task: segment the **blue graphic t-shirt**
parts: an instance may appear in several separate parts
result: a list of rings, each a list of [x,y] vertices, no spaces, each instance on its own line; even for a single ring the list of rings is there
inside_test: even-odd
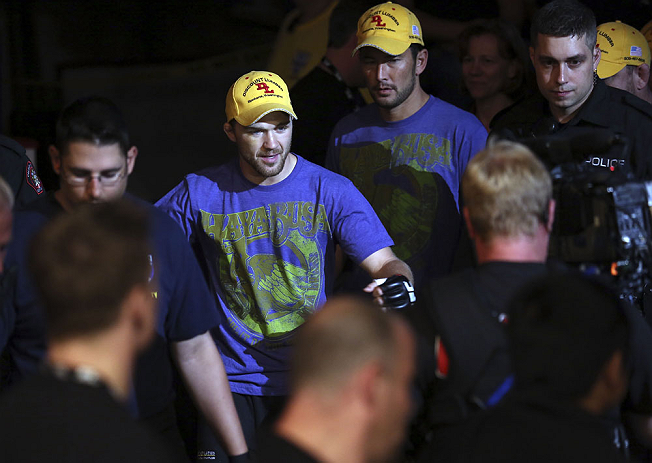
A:
[[[333,287],[335,243],[358,264],[378,250],[393,244],[370,205],[349,180],[298,157],[297,164],[289,176],[275,185],[263,186],[251,183],[241,173],[237,160],[190,175],[156,204],[179,222],[205,267],[209,282],[228,321],[212,332],[222,354],[229,381],[234,392],[253,395],[279,395],[287,393],[286,384],[288,352],[294,330],[324,303]]]
[[[417,291],[425,278],[445,275],[450,271],[460,232],[461,220],[459,209],[460,186],[462,175],[470,158],[485,146],[487,132],[475,116],[443,101],[431,96],[425,105],[413,115],[401,121],[387,122],[382,119],[377,106],[373,103],[342,119],[334,129],[327,154],[326,167],[349,178],[371,204],[396,244],[393,249],[397,256],[409,264],[414,274]]]

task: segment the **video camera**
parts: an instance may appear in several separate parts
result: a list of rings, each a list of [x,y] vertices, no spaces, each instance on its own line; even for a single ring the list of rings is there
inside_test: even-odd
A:
[[[609,275],[613,277],[621,296],[644,310],[644,301],[652,286],[652,242],[652,181],[636,181],[631,170],[629,139],[607,129],[574,127],[571,132],[514,140],[529,147],[549,168],[553,181],[553,196],[556,202],[556,218],[550,241],[549,256],[576,267],[588,274]]]

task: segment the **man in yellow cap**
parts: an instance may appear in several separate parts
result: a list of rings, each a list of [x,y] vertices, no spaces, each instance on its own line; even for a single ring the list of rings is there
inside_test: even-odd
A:
[[[398,4],[388,2],[371,7],[359,18],[357,33],[358,44],[354,52],[359,56],[367,87],[375,103],[345,117],[335,126],[328,149],[326,167],[349,178],[370,202],[394,241],[397,256],[407,262],[413,270],[417,288],[426,278],[446,275],[450,272],[459,237],[462,222],[459,210],[459,184],[467,163],[475,153],[484,147],[487,133],[476,117],[426,93],[422,88],[419,77],[426,67],[429,52],[424,47],[421,26],[416,16],[408,9]],[[357,286],[365,284],[354,267],[350,285]]]
[[[607,85],[624,90],[652,104],[652,91],[648,86],[650,74],[650,50],[646,39],[641,32],[630,26],[619,21],[601,24],[598,28],[597,43],[601,51],[601,57],[597,67],[597,74]]]
[[[408,266],[396,257],[390,248],[393,243],[371,207],[350,181],[289,152],[295,115],[285,82],[276,74],[265,71],[252,71],[240,77],[227,93],[225,134],[237,146],[238,156],[230,162],[190,175],[156,204],[180,223],[197,253],[223,314],[223,322],[212,332],[217,344],[222,347],[223,359],[247,441],[253,445],[256,429],[269,414],[280,408],[287,389],[288,356],[295,330],[325,302],[332,289],[335,272],[335,250],[336,244],[373,278],[393,277],[406,296],[411,287],[412,275]],[[217,442],[203,433],[200,437],[200,453],[210,456],[219,451]],[[382,289],[372,283],[366,288],[379,301]]]

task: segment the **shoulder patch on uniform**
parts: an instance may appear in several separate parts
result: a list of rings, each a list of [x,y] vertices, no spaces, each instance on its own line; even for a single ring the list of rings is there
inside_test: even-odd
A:
[[[44,189],[41,181],[37,174],[35,169],[31,161],[27,161],[26,168],[26,180],[28,185],[33,188],[35,192],[39,195],[43,193]]]

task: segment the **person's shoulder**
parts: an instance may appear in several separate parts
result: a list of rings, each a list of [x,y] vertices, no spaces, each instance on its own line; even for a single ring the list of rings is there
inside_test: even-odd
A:
[[[26,152],[25,148],[16,141],[6,136],[0,134],[0,154],[4,157],[21,160],[21,162],[27,161]]]
[[[236,157],[221,164],[210,166],[186,175],[185,180],[189,185],[194,184],[215,184],[222,180],[224,180],[234,174],[239,172],[238,158]]]
[[[477,273],[477,269],[471,267],[469,268],[462,269],[454,273],[441,277],[432,278],[426,282],[424,290],[430,291],[435,296],[443,291],[452,292],[450,291],[455,291],[460,287],[466,285],[472,279],[474,274]]]
[[[463,122],[476,123],[480,124],[476,116],[469,112],[461,108],[434,96],[431,95],[425,107],[426,111],[435,113],[440,116],[451,117],[450,121],[458,123]]]
[[[165,211],[142,199],[130,194],[125,194],[125,198],[142,208],[142,209],[147,215],[150,225],[151,233],[155,236],[163,237],[168,241],[174,240],[175,238],[180,240],[185,241],[179,224],[172,219]]]
[[[336,187],[353,185],[351,181],[346,177],[310,161],[295,153],[294,153],[298,160],[301,169],[300,178],[306,176],[312,180],[316,180],[328,187]]]
[[[208,167],[186,175],[183,179],[166,197],[171,193],[176,194],[183,192],[191,197],[198,195],[204,196],[210,192],[217,193],[225,184],[234,182],[233,177],[239,170],[237,163],[237,159],[233,159],[223,164]],[[159,205],[160,201],[156,204]]]
[[[548,115],[548,104],[541,94],[537,92],[526,97],[518,101],[497,113],[491,121],[490,126],[491,134],[500,134],[507,130],[513,133],[517,137],[527,137],[533,127]]]
[[[635,112],[648,119],[652,120],[652,105],[644,100],[626,91],[617,88],[607,87],[608,96],[610,100],[622,106],[622,107]],[[608,108],[604,109],[608,111]]]

